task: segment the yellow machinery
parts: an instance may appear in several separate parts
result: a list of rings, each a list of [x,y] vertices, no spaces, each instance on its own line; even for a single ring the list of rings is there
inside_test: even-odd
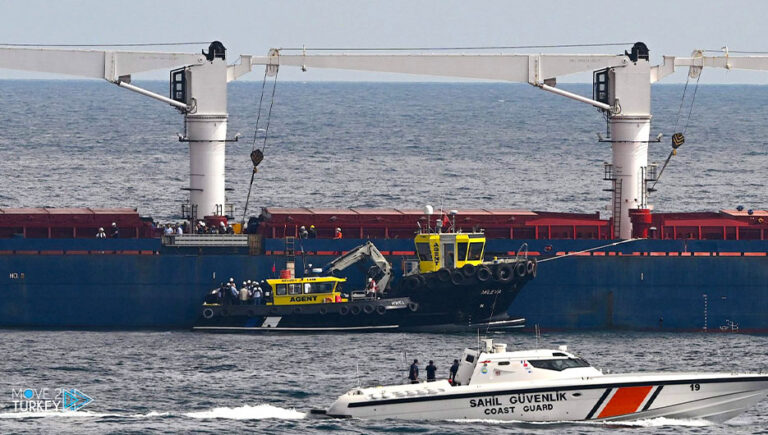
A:
[[[434,272],[442,268],[454,269],[462,267],[467,264],[480,265],[483,261],[483,256],[486,239],[484,233],[422,233],[415,236],[416,253],[419,259],[419,271],[423,273]]]
[[[267,305],[287,305],[316,304],[338,302],[347,302],[347,299],[341,299],[341,288],[340,284],[346,281],[346,278],[328,277],[306,277],[304,278],[278,279],[268,279],[267,282],[271,287],[273,291],[273,302]]]

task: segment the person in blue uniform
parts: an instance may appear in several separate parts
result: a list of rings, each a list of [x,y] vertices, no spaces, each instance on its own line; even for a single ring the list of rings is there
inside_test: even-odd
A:
[[[430,360],[428,365],[426,367],[427,378],[427,382],[433,382],[437,379],[435,377],[436,371],[437,369],[432,360]]]
[[[409,372],[409,379],[412,384],[418,383],[419,368],[418,367],[418,360],[414,358],[413,362],[410,367]]]

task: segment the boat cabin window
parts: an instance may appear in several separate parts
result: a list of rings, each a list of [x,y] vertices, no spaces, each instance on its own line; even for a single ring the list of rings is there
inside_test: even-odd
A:
[[[288,294],[292,295],[301,294],[302,294],[302,285],[301,283],[298,283],[294,284],[288,284]]]
[[[457,260],[462,262],[466,260],[468,244],[467,242],[462,242],[457,244]]]
[[[430,250],[429,243],[423,243],[419,242],[421,243],[416,243],[416,247],[418,256],[420,261],[432,261],[432,255]]]
[[[286,295],[286,285],[284,284],[278,284],[276,287],[275,294],[278,295]]]
[[[483,250],[483,246],[484,246],[483,242],[474,242],[470,243],[469,254],[467,260],[470,261],[474,261],[481,260]]]
[[[498,362],[498,365],[501,366],[505,366],[510,364],[510,362],[508,361],[502,361]]]
[[[472,355],[467,354],[465,360],[469,363],[473,363],[475,359],[475,357],[476,356]]]
[[[309,293],[333,293],[333,282],[314,282],[316,283],[311,283],[311,285]]]
[[[527,362],[536,368],[558,371],[562,371],[571,368],[590,367],[590,365],[584,360],[580,358],[568,358],[566,359],[558,359],[536,360],[530,360]]]

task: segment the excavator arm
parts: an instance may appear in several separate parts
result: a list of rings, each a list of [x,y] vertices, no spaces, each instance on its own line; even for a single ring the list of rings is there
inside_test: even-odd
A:
[[[392,269],[390,264],[371,241],[357,247],[351,250],[347,253],[333,260],[324,267],[323,272],[329,274],[346,269],[350,266],[364,260],[371,259],[381,272],[374,275],[382,275],[376,282],[380,289],[385,290],[392,278]]]

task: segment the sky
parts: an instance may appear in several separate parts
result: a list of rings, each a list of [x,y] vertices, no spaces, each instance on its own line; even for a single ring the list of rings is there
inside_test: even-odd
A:
[[[265,55],[271,47],[463,47],[609,43],[643,41],[650,47],[653,64],[660,63],[662,55],[688,56],[695,48],[718,49],[727,45],[730,50],[768,52],[768,39],[764,23],[768,13],[768,2],[751,0],[699,1],[615,1],[593,0],[571,1],[475,1],[399,0],[377,1],[348,0],[202,1],[196,0],[174,1],[141,0],[121,1],[82,1],[0,0],[0,43],[87,44],[182,42],[221,40],[227,48],[228,61],[234,62],[239,54]],[[280,73],[281,80],[390,81],[414,81],[437,80],[429,77],[327,70],[300,71],[283,69]],[[768,72],[722,71],[705,71],[702,83],[768,84]],[[563,48],[555,50],[508,50],[512,52],[602,53],[613,54],[623,52],[625,46],[591,48]],[[54,78],[48,75],[0,70],[0,78]],[[197,51],[208,46],[204,44],[185,47],[158,47],[158,51]],[[563,77],[562,82],[591,82],[591,74]],[[148,79],[167,79],[167,70],[138,77]],[[680,72],[664,81],[670,83],[685,81],[685,73]],[[259,81],[263,74],[255,72],[244,78]]]

